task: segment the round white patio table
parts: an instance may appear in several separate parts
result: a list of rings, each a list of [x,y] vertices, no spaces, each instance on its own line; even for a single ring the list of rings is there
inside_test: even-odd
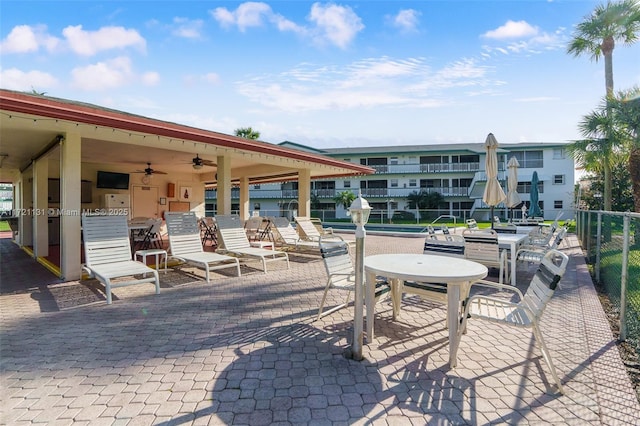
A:
[[[366,319],[367,337],[370,344],[374,338],[374,328],[375,288],[376,276],[383,276],[390,280],[392,285],[392,291],[397,291],[399,281],[411,281],[447,284],[447,320],[449,335],[450,367],[455,368],[457,361],[457,353],[460,337],[458,332],[460,323],[460,302],[467,297],[472,282],[486,277],[488,273],[487,267],[479,263],[459,258],[435,255],[415,254],[382,254],[365,257],[364,262],[366,281],[365,289],[366,307]],[[401,303],[399,296],[396,300]]]

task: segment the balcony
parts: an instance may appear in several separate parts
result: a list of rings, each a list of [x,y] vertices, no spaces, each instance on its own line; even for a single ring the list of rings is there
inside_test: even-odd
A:
[[[388,188],[361,188],[317,189],[311,190],[311,194],[323,200],[332,199],[339,193],[345,191],[351,191],[356,195],[360,190],[363,197],[376,198],[387,197],[406,198],[411,192],[418,192],[422,190],[429,192],[437,192],[446,197],[468,197],[468,188],[464,187],[444,187],[424,188],[416,187]],[[298,198],[298,190],[282,190],[250,189],[250,198],[253,200],[289,200]],[[217,196],[216,190],[206,190],[205,200],[215,200]],[[239,190],[233,187],[231,194],[231,199],[239,199]]]
[[[452,173],[475,172],[480,169],[480,163],[476,162],[472,163],[454,163],[432,164],[399,164],[377,165],[368,166],[376,170],[376,174],[404,174],[437,173]]]

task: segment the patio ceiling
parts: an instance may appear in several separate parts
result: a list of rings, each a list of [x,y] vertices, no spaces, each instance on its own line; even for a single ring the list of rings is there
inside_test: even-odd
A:
[[[170,173],[189,173],[198,174],[202,182],[216,183],[216,167],[204,165],[199,171],[192,168],[192,160],[196,155],[217,164],[218,155],[231,158],[232,178],[235,182],[241,177],[248,177],[252,183],[297,179],[298,171],[309,169],[311,178],[351,176],[374,173],[371,168],[307,152],[168,122],[157,120],[91,105],[61,99],[4,90],[0,90],[0,139],[1,181],[11,181],[35,159],[46,152],[50,160],[56,160],[57,150],[50,150],[57,145],[58,136],[73,133],[80,135],[82,142],[81,154],[83,163],[93,163],[103,165],[130,165],[131,172],[144,169],[150,162],[153,169]]]

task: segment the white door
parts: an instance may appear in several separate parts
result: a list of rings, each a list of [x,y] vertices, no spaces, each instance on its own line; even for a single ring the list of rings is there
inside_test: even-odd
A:
[[[158,218],[158,187],[144,186],[133,186],[132,214],[131,217],[141,217]]]

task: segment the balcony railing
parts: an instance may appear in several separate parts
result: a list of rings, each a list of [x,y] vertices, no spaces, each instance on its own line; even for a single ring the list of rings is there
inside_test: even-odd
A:
[[[346,191],[351,191],[356,195],[360,190],[363,197],[377,198],[386,197],[395,197],[399,199],[405,198],[410,194],[414,192],[426,191],[431,193],[435,192],[439,193],[445,197],[468,197],[468,188],[464,187],[444,187],[424,188],[413,186],[414,187],[370,188],[361,188],[319,189],[311,190],[311,194],[323,200],[332,199],[341,192]],[[289,200],[298,198],[298,190],[262,189],[250,189],[250,198],[256,200],[262,199],[269,200]],[[216,190],[206,190],[205,197],[206,200],[214,200],[218,197]],[[239,189],[233,187],[231,194],[231,199],[239,199]]]
[[[476,162],[471,163],[451,163],[429,164],[399,164],[377,165],[371,165],[370,167],[376,170],[376,174],[396,174],[419,173],[430,173],[453,172],[474,172],[480,169],[480,163]]]

